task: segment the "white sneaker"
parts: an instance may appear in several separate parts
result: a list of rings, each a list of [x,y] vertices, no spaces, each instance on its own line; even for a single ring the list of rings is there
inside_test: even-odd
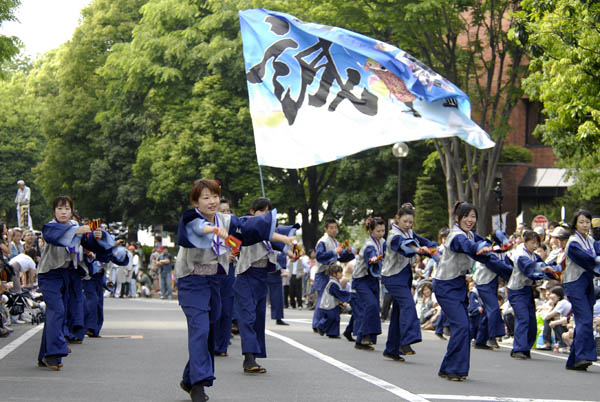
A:
[[[14,324],[25,324],[25,321],[18,319],[19,318],[15,316],[11,316],[11,322]]]

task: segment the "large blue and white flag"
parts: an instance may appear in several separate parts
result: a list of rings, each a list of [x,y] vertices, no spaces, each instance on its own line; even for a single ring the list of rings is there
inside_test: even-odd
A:
[[[371,148],[398,142],[455,136],[478,148],[489,148],[495,145],[488,135],[470,119],[470,103],[467,95],[452,83],[406,52],[393,46],[341,28],[303,22],[291,15],[262,9],[240,11],[242,40],[258,164],[284,168],[299,168],[331,161]]]

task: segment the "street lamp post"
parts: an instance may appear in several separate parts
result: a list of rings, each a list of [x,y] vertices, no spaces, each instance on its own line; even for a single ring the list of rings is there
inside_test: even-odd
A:
[[[498,205],[499,226],[500,230],[504,231],[504,223],[502,217],[502,203],[503,199],[502,190],[502,181],[501,177],[497,177],[495,180],[495,186],[493,190],[495,194],[496,201]]]
[[[397,196],[397,210],[400,210],[401,202],[401,179],[402,163],[402,159],[408,155],[409,149],[406,143],[400,142],[394,144],[392,150],[393,155],[398,159],[398,173]]]

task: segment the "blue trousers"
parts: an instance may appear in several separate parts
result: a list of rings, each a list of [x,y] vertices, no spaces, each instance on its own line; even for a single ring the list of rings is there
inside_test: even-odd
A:
[[[435,333],[438,335],[443,335],[443,331],[444,327],[448,327],[449,325],[447,318],[445,314],[442,310],[435,324]]]
[[[60,268],[38,275],[38,283],[46,305],[46,311],[41,343],[38,359],[40,361],[47,356],[51,356],[60,358],[68,355],[68,347],[63,332],[66,313],[65,304],[68,287],[69,276],[66,268]]]
[[[313,287],[317,292],[317,300],[315,305],[315,309],[313,315],[312,328],[316,330],[319,318],[319,314],[318,312],[321,298],[325,288],[329,280],[329,276],[323,272],[321,273],[316,273],[314,282]]]
[[[593,277],[591,273],[585,272],[575,281],[564,284],[565,294],[571,304],[574,315],[576,326],[574,330],[574,336],[566,366],[569,367],[582,360],[593,361],[597,361],[597,352],[593,332],[593,308],[595,301],[593,281]]]
[[[406,266],[400,273],[386,277],[382,277],[382,282],[388,291],[392,296],[393,300],[385,352],[391,354],[399,354],[400,346],[410,345],[421,341],[422,340],[420,323],[417,314],[414,300],[411,292],[412,282],[412,271],[410,266]]]
[[[508,299],[513,309],[515,318],[513,347],[511,351],[511,355],[517,352],[521,352],[530,357],[530,351],[536,342],[537,328],[537,324],[535,312],[535,304],[533,294],[532,286],[525,286],[524,288],[517,290],[508,289]]]
[[[260,358],[266,358],[265,329],[266,309],[267,287],[267,269],[252,267],[236,277],[234,284],[234,290],[235,294],[234,299],[238,314],[238,328],[241,336],[242,354],[251,353]]]
[[[267,276],[267,282],[269,298],[270,301],[271,319],[278,320],[284,318],[284,306],[283,287],[281,275],[281,271],[277,270],[277,271],[269,273]]]
[[[450,280],[433,280],[433,289],[437,300],[447,318],[449,324],[451,335],[448,342],[447,351],[443,359],[439,372],[449,374],[457,374],[461,376],[467,376],[469,371],[470,359],[469,322],[467,308],[468,304],[467,293],[467,288],[464,275]]]
[[[476,287],[480,298],[483,304],[487,327],[487,334],[489,338],[494,338],[506,335],[505,334],[505,329],[498,300],[498,280],[497,277],[489,283],[484,285],[477,285]]]
[[[229,342],[231,337],[232,321],[232,316],[234,300],[233,284],[235,279],[234,271],[230,266],[230,272],[228,275],[219,277],[219,288],[221,300],[221,313],[219,318],[215,324],[215,353],[227,353]]]
[[[100,271],[91,277],[91,279],[82,281],[84,295],[85,299],[84,308],[84,325],[85,329],[92,332],[94,336],[99,336],[103,323],[103,309],[104,291],[103,286],[104,276],[104,272]]]
[[[318,328],[324,332],[329,336],[340,336],[340,312],[337,306],[332,309],[327,310],[319,309],[320,317],[318,324]]]
[[[352,280],[352,287],[355,292],[356,301],[355,306],[359,309],[358,314],[361,317],[357,317],[359,325],[354,327],[354,332],[356,336],[356,343],[359,345],[364,337],[368,337],[371,342],[376,343],[376,336],[382,333],[381,324],[379,300],[379,280],[370,275],[360,278],[356,278]]]
[[[485,315],[482,313],[477,312],[477,313],[469,315],[469,339],[475,339],[476,343],[481,343],[486,344],[487,337],[482,337],[482,333],[480,329],[482,325]],[[483,342],[480,341],[483,338]],[[486,332],[487,335],[487,331]]]
[[[68,329],[64,334],[72,339],[83,340],[85,335],[84,318],[84,300],[82,278],[79,272],[73,269],[67,270],[69,277],[69,281],[67,302],[66,309],[66,322]]]
[[[188,352],[189,356],[183,374],[183,382],[189,385],[201,384],[205,386],[212,386],[214,378],[214,351],[213,326],[210,318],[219,312],[214,312],[215,303],[220,303],[218,292],[218,280],[209,276],[189,275],[178,280],[178,297],[179,303],[186,317],[188,329]]]

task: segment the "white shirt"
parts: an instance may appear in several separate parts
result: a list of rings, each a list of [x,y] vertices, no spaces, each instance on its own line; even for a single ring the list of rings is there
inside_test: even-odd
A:
[[[29,187],[25,186],[24,187],[21,191],[20,187],[17,191],[17,194],[14,202],[19,205],[28,205],[30,202],[30,197],[31,191]]]
[[[29,270],[34,270],[34,272],[36,268],[34,260],[29,256],[25,254],[21,253],[16,256],[9,261],[10,266],[16,267],[13,263],[17,263],[19,268],[19,272],[25,272]]]

